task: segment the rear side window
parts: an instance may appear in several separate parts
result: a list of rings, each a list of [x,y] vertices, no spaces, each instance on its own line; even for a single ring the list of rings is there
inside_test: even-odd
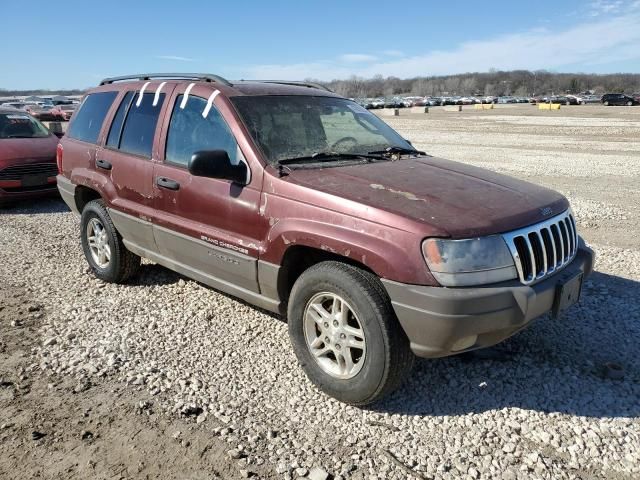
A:
[[[139,92],[134,97],[128,111],[122,132],[119,144],[119,149],[125,152],[150,158],[152,154],[153,141],[156,127],[160,111],[164,100],[165,94],[159,94],[157,103],[154,106],[155,93],[147,93],[143,94],[142,99],[138,106]]]
[[[129,90],[124,97],[120,105],[112,122],[107,141],[107,146],[115,148],[118,148],[120,137],[125,116],[128,110],[134,93]]]
[[[112,92],[102,92],[90,94],[86,97],[78,112],[74,113],[74,119],[69,128],[67,135],[71,138],[90,143],[97,143],[99,133],[107,113],[118,93],[114,91]]]
[[[166,161],[175,164],[186,167],[194,152],[202,150],[226,150],[233,165],[238,163],[238,147],[235,139],[224,119],[215,107],[211,107],[207,114],[206,118],[202,116],[207,107],[207,101],[201,97],[189,96],[185,108],[180,108],[184,95],[179,95],[174,106],[167,136],[166,153]]]

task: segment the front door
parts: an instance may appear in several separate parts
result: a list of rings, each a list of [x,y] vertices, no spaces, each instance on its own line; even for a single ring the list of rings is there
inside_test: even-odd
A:
[[[153,184],[156,215],[154,223],[154,237],[164,263],[197,279],[222,290],[242,296],[238,289],[258,294],[257,261],[260,243],[257,226],[262,220],[259,216],[260,186],[248,179],[249,183],[243,186],[224,180],[192,176],[188,170],[188,163],[193,153],[200,150],[225,150],[233,162],[246,162],[231,130],[216,105],[217,92],[203,86],[190,87],[178,86],[173,96],[170,115],[165,121],[164,161],[155,163]]]

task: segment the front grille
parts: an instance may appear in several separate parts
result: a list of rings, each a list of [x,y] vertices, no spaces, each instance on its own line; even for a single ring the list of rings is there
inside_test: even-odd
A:
[[[39,175],[56,176],[58,172],[56,163],[36,163],[32,164],[22,164],[10,166],[0,171],[0,180],[21,180],[24,176],[33,175]]]
[[[526,285],[531,284],[547,277],[567,265],[575,256],[578,246],[578,237],[574,218],[570,209],[544,222],[504,234],[503,237],[509,248],[513,257],[520,281]]]

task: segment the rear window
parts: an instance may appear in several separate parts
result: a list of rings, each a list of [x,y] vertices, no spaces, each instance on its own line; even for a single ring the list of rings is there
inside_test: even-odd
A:
[[[142,100],[138,106],[139,93],[132,99],[119,142],[119,149],[125,152],[150,158],[152,153],[153,141],[156,127],[160,111],[164,100],[165,94],[160,94],[156,103],[154,93],[146,93],[142,95]]]
[[[69,128],[66,136],[89,143],[97,143],[99,133],[105,118],[117,94],[114,90],[113,92],[104,92],[94,93],[87,96],[81,106],[78,112],[74,113],[74,119]]]

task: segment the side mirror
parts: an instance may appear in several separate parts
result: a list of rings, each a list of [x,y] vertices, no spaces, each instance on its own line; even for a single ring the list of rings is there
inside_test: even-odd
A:
[[[231,163],[228,153],[224,150],[207,150],[205,151],[198,151],[193,154],[189,162],[188,168],[190,173],[195,176],[229,180],[235,183],[243,185],[247,184],[247,165],[242,161],[235,165]]]

